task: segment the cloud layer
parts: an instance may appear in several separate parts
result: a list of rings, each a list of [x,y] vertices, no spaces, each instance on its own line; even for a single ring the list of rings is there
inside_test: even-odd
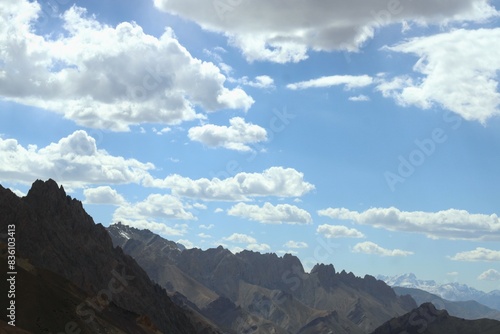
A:
[[[277,1],[256,0],[252,1],[218,1],[200,2],[193,0],[154,0],[155,5],[162,10],[178,15],[196,22],[205,29],[225,34],[231,43],[241,49],[248,61],[265,60],[281,63],[296,62],[306,59],[308,50],[322,51],[339,50],[355,51],[375,34],[375,28],[401,22],[412,21],[422,24],[445,24],[451,22],[480,21],[496,15],[496,10],[485,0],[455,0],[439,1],[431,0],[413,1],[359,0],[346,2],[342,0],[334,0],[319,2],[312,5],[308,0],[296,0],[285,5]]]
[[[2,48],[0,55],[0,96],[19,103],[38,107],[59,113],[83,126],[121,131],[127,131],[130,125],[150,123],[177,124],[181,122],[206,117],[195,112],[195,105],[208,112],[226,108],[247,110],[254,102],[241,88],[229,89],[224,86],[226,78],[214,64],[196,59],[177,41],[172,30],[168,28],[160,38],[145,34],[142,28],[134,23],[123,22],[114,27],[101,24],[93,17],[89,17],[84,9],[74,6],[62,14],[63,26],[68,34],[49,37],[35,34],[32,26],[40,14],[39,3],[22,0],[9,0],[0,9],[0,41]]]
[[[81,187],[88,184],[101,184],[106,183],[111,184],[140,183],[143,178],[149,174],[149,170],[154,169],[154,165],[150,163],[143,163],[136,160],[111,155],[104,150],[98,149],[95,139],[82,130],[79,130],[61,139],[56,143],[52,143],[40,149],[35,145],[22,146],[14,139],[0,139],[0,180],[30,184],[35,180],[52,178],[65,185],[72,187]]]
[[[314,185],[304,181],[304,175],[292,168],[272,167],[260,173],[239,173],[234,176],[222,180],[217,178],[210,179],[204,178],[195,180],[175,174],[169,176],[164,179],[155,179],[149,176],[144,182],[144,186],[163,188],[171,188],[174,195],[189,197],[211,201],[217,200],[222,201],[246,201],[253,197],[271,196],[284,197],[299,197],[314,189]]]
[[[428,212],[416,211],[410,212],[402,211],[393,207],[388,208],[372,208],[362,212],[353,211],[343,208],[330,208],[318,211],[319,216],[326,216],[334,219],[345,220],[364,225],[370,225],[374,227],[394,231],[422,233],[428,237],[438,239],[442,238],[447,239],[464,239],[480,241],[493,241],[500,240],[500,218],[495,214],[490,215],[480,214],[472,214],[464,210],[451,209],[437,212]]]

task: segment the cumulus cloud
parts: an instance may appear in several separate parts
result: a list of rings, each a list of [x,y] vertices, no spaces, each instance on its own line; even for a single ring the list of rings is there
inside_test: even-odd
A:
[[[440,2],[434,0],[408,1],[364,0],[346,2],[342,0],[323,1],[312,5],[308,0],[298,0],[286,5],[280,2],[263,0],[247,1],[229,1],[201,2],[194,0],[154,0],[155,5],[164,11],[175,14],[196,22],[205,29],[221,33],[228,37],[230,43],[241,49],[248,61],[265,60],[281,63],[296,62],[306,59],[308,50],[322,51],[339,50],[357,51],[366,41],[374,36],[375,28],[395,23],[444,24],[453,22],[480,21],[498,15],[494,7],[485,0],[459,0]]]
[[[235,205],[228,210],[228,214],[232,216],[236,216],[267,224],[279,224],[283,223],[292,224],[308,224],[312,222],[311,216],[307,211],[292,205],[286,204],[279,204],[275,206],[268,202],[267,202],[261,207],[255,205],[251,205],[244,203],[239,203]]]
[[[367,75],[356,76],[348,75],[335,75],[333,76],[326,76],[306,81],[299,82],[290,84],[287,85],[287,89],[296,90],[311,88],[331,87],[332,86],[345,85],[345,88],[348,90],[355,88],[364,87],[372,84],[374,79]]]
[[[252,151],[252,148],[248,145],[266,141],[267,139],[267,133],[265,129],[257,125],[250,123],[246,123],[244,119],[240,117],[235,117],[229,120],[231,126],[220,126],[212,124],[207,124],[189,129],[188,135],[191,140],[200,142],[207,146],[212,148],[221,147],[232,150],[241,151]]]
[[[299,249],[300,248],[307,248],[308,246],[309,245],[305,242],[295,241],[291,240],[287,242],[282,246],[289,248]]]
[[[163,234],[168,234],[165,225],[155,222],[158,220],[162,221],[175,220],[195,220],[196,218],[192,213],[187,211],[185,206],[178,198],[171,195],[150,194],[145,200],[136,203],[123,205],[117,208],[113,215],[113,222],[121,222],[135,227],[142,226],[150,226],[156,230],[163,229]],[[174,234],[173,230],[170,231],[171,235],[180,235],[185,233],[185,229],[181,229],[182,232]],[[141,227],[150,229],[149,227]]]
[[[340,238],[344,237],[353,238],[365,238],[364,234],[355,229],[346,227],[347,226],[334,225],[322,224],[324,225],[319,225],[316,231],[321,234],[328,238]]]
[[[246,249],[251,250],[257,252],[263,252],[270,251],[271,249],[271,247],[267,244],[264,243],[260,244],[254,243],[256,244],[251,244],[247,245]]]
[[[368,96],[364,95],[360,95],[356,96],[352,96],[348,98],[349,101],[358,102],[363,102],[370,101],[370,98]]]
[[[385,48],[391,51],[416,55],[419,58],[413,68],[421,77],[413,79],[407,76],[401,76],[389,79],[384,77],[379,84],[378,89],[384,96],[394,98],[400,105],[415,105],[421,108],[427,109],[437,105],[458,114],[467,120],[473,120],[485,123],[488,118],[500,115],[500,94],[498,90],[498,71],[500,71],[500,28],[492,29],[467,30],[461,29],[430,36],[415,38],[395,46]]]
[[[478,278],[480,280],[496,281],[500,281],[500,272],[494,269],[489,269],[479,275]]]
[[[367,241],[368,242],[357,243],[353,248],[353,252],[356,253],[372,254],[382,256],[408,256],[414,253],[410,251],[406,251],[398,249],[391,250],[387,249],[381,247],[375,243]]]
[[[212,238],[212,236],[202,232],[203,233],[199,233],[198,236],[199,237],[203,239],[207,239]]]
[[[121,205],[126,203],[126,201],[121,194],[120,194],[114,189],[108,186],[102,186],[94,188],[88,188],[83,191],[85,198],[84,202],[88,204],[104,204]]]
[[[388,208],[372,208],[362,212],[353,211],[343,208],[330,208],[318,211],[319,216],[325,216],[335,219],[351,221],[358,224],[367,225],[392,231],[412,232],[424,234],[430,238],[459,239],[481,241],[493,241],[500,240],[500,222],[499,217],[495,214],[488,215],[484,214],[472,214],[464,210],[451,209],[435,212],[411,211],[413,212],[402,211],[393,207]]]
[[[193,243],[190,241],[186,239],[180,239],[175,242],[181,244],[187,248],[185,249],[190,249],[195,247]]]
[[[78,130],[57,142],[41,148],[34,145],[21,146],[16,139],[0,139],[0,180],[30,184],[36,179],[46,179],[51,178],[62,184],[72,187],[82,187],[89,184],[101,184],[105,183],[112,184],[139,183],[148,174],[148,170],[154,169],[154,165],[150,163],[143,163],[133,159],[127,159],[117,156],[113,156],[104,150],[98,149],[95,139],[82,130]]]
[[[196,59],[179,43],[171,29],[167,28],[159,38],[146,34],[137,23],[123,22],[114,27],[103,24],[87,14],[85,9],[74,6],[62,14],[64,34],[48,36],[37,35],[33,26],[41,13],[39,3],[25,0],[7,0],[8,4],[4,4],[0,9],[0,42],[2,46],[0,80],[0,95],[5,99],[57,112],[83,126],[110,129],[116,131],[128,131],[130,125],[145,123],[177,124],[183,121],[205,118],[204,114],[197,113],[194,107],[198,106],[207,112],[228,108],[248,110],[254,101],[240,88],[229,89],[224,86],[226,78],[214,64]]]
[[[204,229],[209,230],[211,229],[216,225],[212,224],[208,225],[202,224],[200,224],[199,227],[200,229]]]
[[[223,238],[223,240],[229,241],[235,243],[239,243],[256,244],[257,242],[258,241],[254,238],[245,234],[235,233],[234,232],[231,236]]]
[[[492,250],[481,247],[478,247],[474,250],[470,251],[460,252],[454,255],[451,259],[457,261],[468,261],[475,262],[479,261],[492,262],[500,262],[500,251]]]
[[[269,196],[288,197],[294,197],[301,196],[314,189],[314,185],[304,181],[304,175],[292,168],[272,167],[260,173],[249,173],[243,172],[222,180],[217,178],[209,179],[203,178],[195,180],[175,174],[168,176],[164,179],[154,179],[150,176],[145,178],[143,184],[149,187],[166,188],[170,188],[173,195],[189,197],[211,201],[246,201],[253,197]]]

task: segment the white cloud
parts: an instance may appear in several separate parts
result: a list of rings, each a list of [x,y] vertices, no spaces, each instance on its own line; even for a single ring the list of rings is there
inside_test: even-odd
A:
[[[204,204],[198,203],[194,203],[192,206],[196,209],[202,210],[206,210],[207,208],[208,207]]]
[[[37,35],[33,26],[41,13],[39,3],[25,0],[9,1],[0,8],[0,42],[2,46],[0,61],[3,65],[0,74],[0,95],[9,100],[59,113],[83,126],[121,131],[128,131],[130,126],[145,123],[177,124],[183,121],[205,118],[205,114],[198,114],[195,109],[196,105],[208,112],[227,108],[248,110],[254,101],[240,88],[229,89],[224,86],[226,78],[214,64],[196,59],[178,42],[171,29],[167,28],[159,38],[145,34],[142,28],[135,23],[123,22],[114,27],[102,24],[86,13],[85,9],[73,6],[61,16],[66,34],[54,34],[49,37]]]
[[[357,102],[361,102],[370,101],[370,98],[368,96],[364,95],[360,95],[356,96],[352,96],[347,99],[350,101]]]
[[[225,211],[221,208],[216,208],[214,211],[214,213],[220,213]]]
[[[478,279],[481,280],[496,281],[500,281],[500,272],[494,269],[489,269],[487,270],[478,276]]]
[[[302,196],[315,188],[313,185],[303,180],[304,175],[292,168],[272,167],[260,173],[239,173],[232,177],[223,180],[216,178],[210,180],[205,178],[195,180],[175,174],[169,176],[164,179],[154,179],[150,176],[145,178],[143,184],[149,187],[168,188],[172,189],[172,194],[176,195],[201,199],[205,200],[234,201],[244,201],[248,200],[252,197],[269,196],[290,197]]]
[[[248,61],[265,60],[281,63],[302,61],[307,58],[307,52],[310,48],[316,51],[347,50],[354,51],[374,35],[375,28],[395,23],[443,24],[470,20],[480,21],[497,15],[496,9],[485,0],[462,0],[450,1],[445,4],[432,0],[410,1],[369,0],[353,2],[346,2],[342,0],[335,0],[319,2],[313,5],[307,0],[298,0],[287,6],[280,2],[263,0],[245,1],[216,1],[200,2],[196,0],[154,0],[155,5],[160,9],[196,22],[205,29],[221,33],[228,37],[230,43],[240,48]]]
[[[275,88],[274,81],[274,79],[267,75],[259,75],[261,76],[256,76],[254,80],[249,80],[247,76],[238,79],[228,78],[228,81],[257,88],[264,89],[270,89]],[[221,64],[218,65],[221,66]]]
[[[113,215],[113,221],[116,222],[120,221],[127,224],[132,221],[146,221],[158,219],[165,220],[195,220],[196,218],[193,214],[185,210],[185,206],[178,198],[171,195],[151,194],[144,200],[133,204],[122,205],[116,209]]]
[[[193,243],[190,241],[186,239],[180,239],[175,242],[181,244],[187,248],[185,249],[190,249],[195,247]]]
[[[372,84],[374,79],[367,75],[356,76],[346,75],[335,75],[333,76],[326,76],[306,81],[289,84],[287,86],[288,89],[294,90],[312,88],[330,87],[332,86],[345,85],[345,88],[349,90],[355,88],[364,87]]]
[[[56,143],[52,143],[45,147],[39,148],[35,145],[22,146],[14,139],[0,139],[0,180],[30,184],[36,179],[46,179],[51,178],[62,184],[73,187],[83,187],[84,185],[109,183],[114,184],[139,183],[148,174],[148,170],[154,169],[154,165],[150,163],[142,163],[134,159],[127,159],[117,156],[112,156],[104,150],[97,148],[96,140],[81,129],[63,138]]]
[[[368,242],[357,243],[353,248],[353,253],[358,253],[371,254],[383,256],[408,256],[414,253],[410,251],[406,251],[398,249],[391,250],[383,248],[376,244],[372,242],[366,241]]]
[[[205,233],[200,233],[199,232],[198,237],[205,239],[212,238],[212,236]]]
[[[494,262],[500,262],[500,251],[492,250],[480,247],[478,247],[474,250],[470,251],[460,252],[454,255],[451,259],[457,261],[469,261],[473,262],[477,261]]]
[[[267,140],[267,133],[265,129],[257,125],[250,123],[246,123],[244,119],[240,117],[235,117],[229,120],[231,126],[220,126],[212,124],[207,124],[189,129],[188,135],[191,140],[200,142],[209,147],[225,147],[223,148],[239,151],[252,151],[252,148],[247,144],[252,144],[262,142]]]
[[[223,240],[229,241],[235,243],[239,243],[256,244],[257,242],[258,241],[254,238],[245,234],[235,233],[234,232],[231,236],[223,238]]]
[[[173,227],[168,225],[151,220],[141,219],[134,219],[130,220],[125,218],[123,219],[113,221],[115,223],[119,221],[124,224],[139,229],[147,229],[157,234],[164,236],[180,236],[185,235],[188,231],[188,224],[175,224]]]
[[[299,242],[291,240],[289,241],[283,245],[284,247],[297,249],[300,248],[307,248],[308,246],[309,245],[305,242]]]
[[[351,238],[365,238],[364,234],[355,229],[351,228],[347,228],[346,226],[334,225],[322,224],[324,225],[319,225],[316,231],[321,234],[322,234],[327,238],[340,238],[344,237]]]
[[[22,197],[27,196],[25,195],[27,194],[22,191],[18,189],[15,189],[11,188],[10,190],[19,197]]]
[[[425,234],[428,238],[460,239],[482,241],[489,241],[500,240],[500,222],[499,217],[495,214],[488,215],[482,214],[472,214],[464,210],[449,209],[444,211],[432,212],[413,211],[411,212],[402,211],[393,207],[388,208],[372,208],[362,212],[353,211],[343,208],[330,208],[318,211],[319,216],[327,216],[333,219],[345,220],[364,225],[370,225],[377,228],[381,228],[392,231],[412,232]]]
[[[255,244],[250,244],[245,247],[246,249],[258,252],[263,252],[270,251],[271,249],[271,247],[267,244],[263,244],[265,243],[260,244],[254,243]]]
[[[421,108],[427,109],[437,104],[442,107],[458,114],[467,120],[475,120],[485,123],[488,118],[500,115],[500,92],[498,92],[498,71],[500,71],[500,28],[492,29],[467,30],[461,29],[426,37],[415,38],[395,46],[385,48],[390,51],[413,54],[420,57],[413,69],[420,74],[419,78],[412,79],[405,76],[389,79],[382,79],[378,87],[385,97],[393,97],[400,105],[415,105]]]
[[[126,203],[126,202],[122,195],[115,190],[108,186],[100,186],[100,187],[84,189],[83,194],[84,192],[85,198],[84,203],[91,204],[106,204],[121,205]]]
[[[200,224],[199,227],[200,229],[204,229],[209,230],[211,229],[216,225],[212,224],[208,225],[202,224]]]
[[[268,224],[279,224],[283,223],[292,224],[308,224],[312,222],[311,216],[307,211],[292,205],[286,204],[279,204],[275,206],[268,202],[267,202],[261,207],[255,205],[251,205],[243,203],[239,203],[235,205],[228,210],[228,214],[232,216],[236,216]]]

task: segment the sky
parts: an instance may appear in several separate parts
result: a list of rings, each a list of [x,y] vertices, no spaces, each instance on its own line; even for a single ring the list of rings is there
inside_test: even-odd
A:
[[[36,179],[55,179],[71,196],[80,199],[95,222],[108,226],[119,221],[130,226],[147,229],[186,246],[205,249],[222,245],[234,252],[244,250],[298,255],[307,271],[317,263],[332,263],[337,270],[351,271],[357,275],[393,275],[412,272],[422,279],[434,279],[437,283],[460,282],[485,291],[500,289],[500,88],[500,1],[472,0],[359,0],[347,1],[191,0],[51,1],[3,0],[0,10],[0,183],[23,197]]]

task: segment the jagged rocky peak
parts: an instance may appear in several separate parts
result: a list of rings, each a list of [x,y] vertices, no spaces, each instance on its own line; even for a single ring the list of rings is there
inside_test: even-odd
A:
[[[323,264],[317,264],[312,268],[311,273],[313,275],[317,275],[319,281],[322,286],[326,288],[330,288],[334,286],[336,281],[336,277],[335,274],[336,274],[334,266],[331,264],[327,265]]]
[[[47,181],[37,180],[33,183],[31,188],[28,192],[26,198],[31,201],[35,201],[39,203],[51,203],[56,204],[62,201],[67,202],[71,202],[71,197],[67,196],[63,186],[59,186],[53,179],[48,179]]]

